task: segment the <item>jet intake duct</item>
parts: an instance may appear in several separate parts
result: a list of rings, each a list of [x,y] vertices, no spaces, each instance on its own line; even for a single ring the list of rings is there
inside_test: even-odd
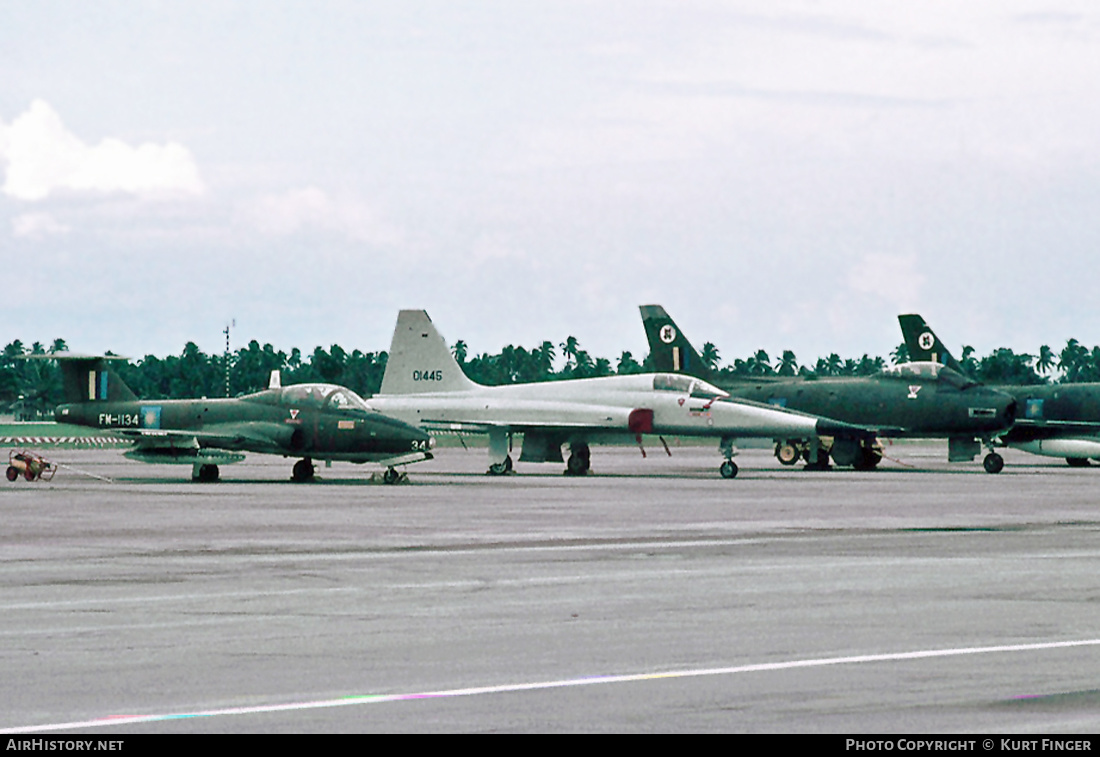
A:
[[[639,408],[631,411],[628,417],[628,427],[629,431],[635,434],[645,434],[652,433],[654,417],[654,410]]]

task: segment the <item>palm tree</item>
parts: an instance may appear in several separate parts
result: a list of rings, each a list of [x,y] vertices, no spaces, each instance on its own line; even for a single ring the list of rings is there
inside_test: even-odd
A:
[[[1049,373],[1055,365],[1055,356],[1049,345],[1042,345],[1036,362],[1036,367],[1039,373],[1045,375]]]
[[[553,362],[556,356],[554,344],[550,341],[543,341],[537,351],[537,356],[536,360],[538,368],[539,380],[546,380],[551,377],[553,370]]]
[[[790,350],[784,350],[780,359],[777,363],[776,369],[779,375],[788,376],[796,375],[798,368],[797,360],[795,354]]]
[[[1073,382],[1078,380],[1078,375],[1081,373],[1088,355],[1088,350],[1077,341],[1074,337],[1067,341],[1066,347],[1060,352],[1058,367],[1063,376],[1063,380],[1067,382]]]
[[[718,350],[714,344],[710,342],[706,342],[703,346],[702,350],[701,359],[704,365],[712,371],[717,370],[719,361],[719,354]]]
[[[617,374],[628,374],[641,372],[642,368],[640,364],[634,359],[631,351],[623,351],[620,356],[617,366]]]
[[[972,377],[978,375],[980,368],[979,361],[973,357],[975,350],[972,346],[963,345],[960,363],[963,369],[965,374]]]
[[[560,345],[563,354],[566,358],[566,369],[568,369],[576,364],[579,347],[579,342],[574,336],[568,336],[565,342]]]
[[[903,341],[895,350],[890,353],[891,360],[893,365],[910,362],[910,354],[907,345]]]
[[[767,375],[773,373],[770,363],[770,358],[765,350],[761,349],[745,361],[748,374],[759,375]]]
[[[468,352],[468,345],[462,340],[458,340],[452,347],[451,349],[457,363],[461,366],[466,360]]]

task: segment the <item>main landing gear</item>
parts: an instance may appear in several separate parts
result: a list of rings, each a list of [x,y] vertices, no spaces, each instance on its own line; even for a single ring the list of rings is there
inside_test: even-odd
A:
[[[295,463],[292,470],[292,481],[299,483],[312,482],[315,477],[315,468],[310,458],[303,458]]]
[[[303,458],[295,463],[292,470],[292,481],[299,483],[307,483],[315,480],[315,466],[310,458]],[[390,485],[398,483],[408,478],[406,473],[398,471],[392,466],[386,469],[382,476],[383,483]]]
[[[217,482],[220,477],[219,467],[215,464],[197,464],[193,466],[192,477],[193,481],[208,483]]]
[[[487,472],[490,475],[503,475],[512,472],[513,468],[513,462],[511,456],[507,454],[502,462],[491,464]]]
[[[869,471],[875,469],[883,458],[883,450],[880,444],[873,440],[837,439],[831,440],[827,439],[823,442],[795,441],[787,440],[776,443],[774,455],[783,466],[793,466],[803,459],[806,463],[806,470],[824,471],[830,469],[830,457],[837,466],[850,467],[859,471]]]
[[[571,453],[567,461],[567,467],[564,473],[570,476],[584,476],[590,471],[590,449],[587,443],[577,443],[570,446]]]

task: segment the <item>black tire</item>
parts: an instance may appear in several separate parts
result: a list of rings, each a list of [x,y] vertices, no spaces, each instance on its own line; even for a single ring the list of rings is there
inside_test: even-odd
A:
[[[856,462],[854,466],[856,470],[867,471],[875,469],[882,459],[882,454],[876,450],[862,447],[860,459]]]
[[[401,475],[395,468],[389,467],[383,474],[383,482],[388,485],[396,484],[401,479]]]
[[[738,472],[738,466],[731,460],[727,460],[721,464],[719,471],[721,476],[726,479],[731,479],[736,477]]]
[[[506,455],[505,459],[502,462],[491,464],[488,470],[488,474],[493,475],[503,475],[512,471],[513,466],[511,457]]]
[[[292,472],[292,480],[299,483],[308,482],[313,480],[315,474],[315,470],[311,460],[307,459],[298,460],[294,465]]]
[[[1004,468],[1004,458],[995,452],[991,452],[983,459],[983,466],[987,473],[994,474],[998,473]]]
[[[12,466],[8,466],[6,471],[6,475],[8,482],[13,482],[17,480],[19,476],[19,470]]]
[[[1091,465],[1091,461],[1087,458],[1079,458],[1067,457],[1066,460],[1067,464],[1071,467],[1088,467]]]
[[[576,453],[572,453],[568,459],[567,464],[566,475],[577,476],[582,476],[586,475],[589,469],[589,461],[584,457]]]
[[[775,452],[775,456],[780,463],[785,466],[791,466],[797,463],[801,454],[797,447],[788,443],[781,443],[776,445]]]

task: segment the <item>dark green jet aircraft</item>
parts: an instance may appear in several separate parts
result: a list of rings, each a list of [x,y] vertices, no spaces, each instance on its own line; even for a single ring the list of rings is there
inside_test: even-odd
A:
[[[56,421],[103,429],[135,439],[135,445],[124,456],[150,463],[191,464],[194,480],[215,481],[220,477],[218,465],[239,462],[246,451],[300,458],[292,468],[294,481],[310,481],[314,476],[313,460],[379,463],[387,467],[383,480],[392,484],[401,477],[394,466],[431,459],[432,440],[426,432],[374,410],[352,390],[329,384],[305,384],[281,387],[274,372],[270,389],[233,399],[161,400],[140,401],[111,368],[109,361],[126,358],[60,353],[41,357],[57,360],[61,368],[66,400],[55,412]]]
[[[982,386],[955,371],[933,362],[915,362],[896,365],[870,377],[748,377],[725,381],[705,365],[687,339],[660,305],[640,306],[655,370],[680,372],[702,378],[739,397],[772,404],[877,430],[878,437],[949,438],[949,461],[972,460],[980,450],[979,438],[991,449],[983,464],[988,472],[995,473],[1003,467],[1003,459],[992,450],[994,436],[1012,426],[1017,401],[1010,395]],[[820,466],[831,456],[835,464],[871,470],[881,461],[882,449],[879,443],[834,437],[825,457],[807,449],[804,442],[778,440],[774,454],[786,466],[817,457]]]
[[[1021,410],[1013,427],[997,438],[997,443],[1034,454],[1055,457],[1064,457],[1069,465],[1076,467],[1090,465],[1089,458],[1100,459],[1100,383],[1071,383],[1051,385],[998,385],[993,388],[1015,396]],[[940,363],[965,375],[965,371],[919,314],[898,316],[905,342],[912,358]]]

